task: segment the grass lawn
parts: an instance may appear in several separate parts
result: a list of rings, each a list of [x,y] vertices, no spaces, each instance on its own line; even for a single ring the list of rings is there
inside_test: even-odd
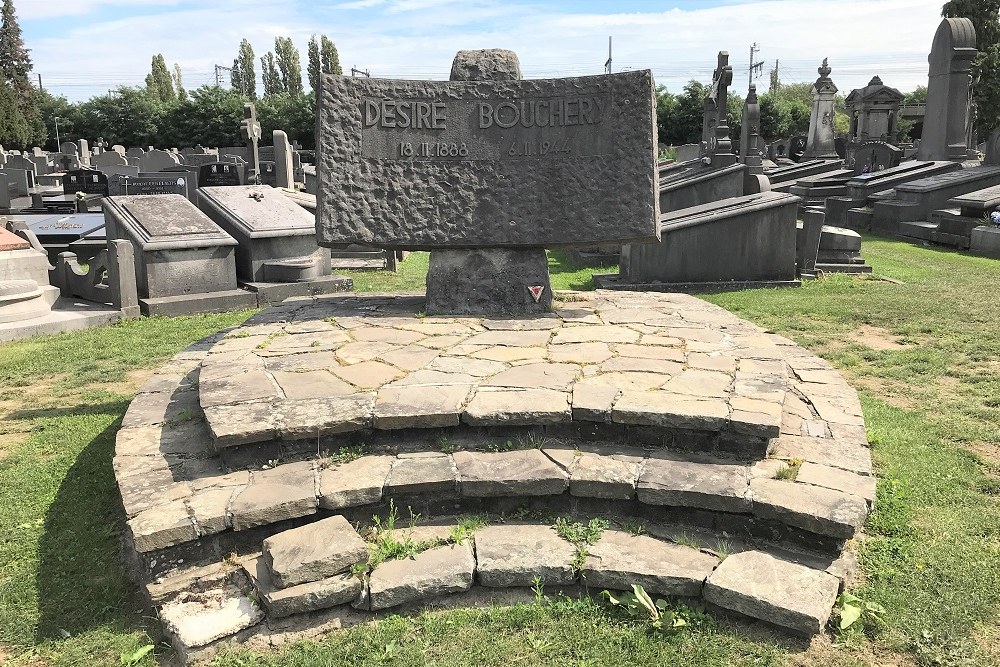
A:
[[[705,297],[746,318],[788,336],[835,363],[860,391],[880,480],[877,505],[860,546],[863,574],[855,594],[886,607],[885,621],[806,645],[755,626],[690,615],[690,628],[669,636],[651,635],[643,625],[625,620],[598,602],[554,598],[512,607],[434,612],[408,618],[393,617],[263,656],[234,651],[215,660],[223,667],[362,665],[585,665],[660,664],[687,667],[979,666],[1000,664],[1000,406],[1000,262],[869,238],[863,252],[878,274],[902,283],[837,276],[792,290],[761,290]],[[0,345],[0,665],[150,665],[155,656],[137,657],[136,650],[153,642],[120,562],[119,547],[123,518],[111,468],[115,431],[132,395],[148,372],[189,343],[251,315],[245,312],[169,319],[151,318],[107,328]],[[358,291],[408,291],[420,289],[428,255],[414,252],[398,274],[353,273]],[[563,254],[551,254],[554,288],[588,289],[591,270],[576,270]],[[157,645],[155,659],[169,665],[170,651]]]

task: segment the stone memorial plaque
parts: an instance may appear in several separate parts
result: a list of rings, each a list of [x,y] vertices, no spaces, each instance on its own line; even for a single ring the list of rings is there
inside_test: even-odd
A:
[[[261,184],[276,187],[277,183],[276,166],[275,162],[271,161],[260,161],[260,176]]]
[[[879,172],[899,165],[902,157],[902,150],[884,142],[871,141],[861,144],[854,152],[854,173],[858,175]]]
[[[237,186],[241,185],[240,174],[240,167],[234,163],[224,162],[214,162],[200,166],[198,174],[198,183],[199,187],[223,186]]]
[[[122,176],[112,177],[110,187],[114,194],[121,195],[149,195],[178,194],[188,198],[189,194],[190,182],[186,175],[180,173],[175,176],[138,176],[132,177]]]
[[[324,76],[320,98],[318,159],[321,165],[317,223],[321,245],[364,243],[389,248],[531,247],[652,241],[658,238],[657,140],[653,80],[648,70],[609,75],[545,80],[427,82]]]
[[[79,169],[74,171],[68,171],[63,178],[63,192],[68,195],[80,192],[105,196],[109,196],[109,185],[107,175],[99,171],[83,169]]]

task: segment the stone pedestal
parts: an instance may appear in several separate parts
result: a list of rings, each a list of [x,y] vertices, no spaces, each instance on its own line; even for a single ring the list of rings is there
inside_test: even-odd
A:
[[[808,159],[838,159],[835,143],[835,97],[838,89],[829,77],[832,70],[825,58],[818,72],[820,76],[815,83],[813,89],[813,105],[810,120],[810,126],[806,149],[802,157]]]
[[[521,249],[435,250],[431,252],[427,283],[426,313],[430,315],[482,315],[486,314],[513,315],[548,312],[551,308],[553,298],[549,277],[547,259],[544,249]]]
[[[48,315],[59,294],[58,289],[49,285],[48,274],[48,263],[44,253],[32,249],[28,242],[3,228],[0,228],[0,324],[34,319]]]

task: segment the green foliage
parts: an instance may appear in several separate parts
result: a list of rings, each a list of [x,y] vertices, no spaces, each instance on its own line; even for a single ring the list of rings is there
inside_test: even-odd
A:
[[[274,58],[280,78],[280,91],[288,94],[294,97],[304,94],[299,51],[289,37],[275,37]]]
[[[315,34],[310,37],[307,49],[307,71],[310,87],[313,91],[317,91],[319,87],[320,77],[322,71],[321,64],[319,43]]]
[[[257,78],[255,68],[255,54],[249,41],[245,37],[240,44],[238,56],[234,61],[232,75],[232,88],[252,101],[257,100]]]
[[[155,647],[153,644],[147,644],[134,651],[122,653],[120,657],[120,664],[124,667],[134,667],[140,664],[146,656],[152,653]]]
[[[37,93],[29,77],[32,67],[29,51],[25,46],[12,0],[4,0],[0,12],[0,85],[0,134],[0,143],[8,143],[8,148],[15,147],[26,148],[32,143],[44,141],[44,128],[36,99]]]
[[[6,81],[0,80],[0,144],[10,147],[26,147],[31,138],[30,128],[19,108],[18,101],[14,91]]]
[[[177,100],[184,103],[188,98],[188,94],[183,85],[182,71],[178,63],[175,63],[173,68],[172,79]]]
[[[262,76],[264,96],[268,97],[284,91],[283,88],[280,75],[277,68],[274,54],[268,51],[261,59]]]
[[[836,599],[839,607],[840,617],[838,628],[842,631],[846,630],[858,623],[864,628],[879,627],[884,624],[885,608],[877,603],[863,600],[845,591]]]
[[[343,73],[338,51],[334,43],[326,35],[321,35],[320,50],[321,54],[322,72],[331,74],[342,75]]]
[[[155,54],[152,59],[150,74],[145,79],[146,87],[148,94],[163,103],[170,103],[177,99],[173,84],[173,78],[167,66],[164,58],[162,54]]]
[[[592,519],[586,524],[564,517],[558,517],[556,521],[554,527],[559,537],[575,544],[595,545],[600,539],[604,530],[608,528],[610,524],[607,520],[599,517]]]
[[[662,633],[674,633],[690,625],[682,610],[672,608],[666,600],[660,599],[653,600],[640,584],[632,584],[632,592],[617,593],[613,594],[607,590],[602,591],[602,596],[606,598],[612,607],[621,611],[630,619],[647,623],[651,631]],[[689,610],[684,606],[683,611]]]

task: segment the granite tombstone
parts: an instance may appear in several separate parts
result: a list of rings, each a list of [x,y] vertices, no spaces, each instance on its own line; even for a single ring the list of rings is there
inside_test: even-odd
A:
[[[108,176],[100,171],[88,169],[79,169],[74,171],[70,171],[65,174],[63,180],[63,193],[68,195],[80,193],[105,196],[109,196],[109,185]]]

